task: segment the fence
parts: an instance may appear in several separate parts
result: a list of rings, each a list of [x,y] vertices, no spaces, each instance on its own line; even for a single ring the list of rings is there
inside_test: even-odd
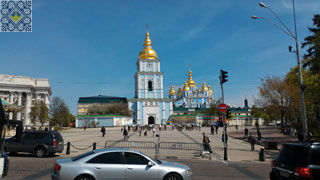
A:
[[[156,144],[155,142],[143,141],[106,141],[105,143],[105,147],[123,148],[133,148],[150,149],[154,149],[156,148]]]
[[[105,144],[105,148],[111,147],[114,148],[128,148],[147,149],[154,149],[155,151],[155,158],[158,158],[159,156],[159,150],[162,149],[181,150],[190,150],[203,151],[203,145],[200,143],[195,143],[175,142],[161,142],[155,143],[157,142],[141,141],[106,141]]]
[[[160,142],[159,145],[159,149],[165,149],[182,150],[195,150],[202,151],[203,149],[203,144],[199,143],[192,143],[176,142]]]

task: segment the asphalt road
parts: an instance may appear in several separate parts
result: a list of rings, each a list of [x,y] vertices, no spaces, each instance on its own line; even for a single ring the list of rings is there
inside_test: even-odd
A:
[[[260,164],[248,162],[230,162],[218,161],[196,160],[170,160],[188,165],[192,169],[193,173],[193,180],[228,180],[263,179],[268,179],[268,174],[271,168],[268,164],[264,163]],[[37,158],[31,155],[25,154],[18,154],[10,157],[10,166],[8,174],[4,179],[9,180],[45,180],[50,179],[50,175],[53,170],[55,160],[62,157],[57,156],[44,158]]]

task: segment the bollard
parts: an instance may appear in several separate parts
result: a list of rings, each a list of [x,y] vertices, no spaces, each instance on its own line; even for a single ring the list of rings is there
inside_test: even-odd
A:
[[[264,150],[265,149],[261,148],[259,154],[259,161],[265,161]]]
[[[96,150],[96,142],[94,142],[93,145],[93,150]]]
[[[66,155],[69,155],[70,153],[70,142],[68,142],[67,145]]]

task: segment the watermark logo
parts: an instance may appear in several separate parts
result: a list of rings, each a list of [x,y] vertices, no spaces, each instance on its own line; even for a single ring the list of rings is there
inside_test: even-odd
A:
[[[30,0],[12,0],[8,1],[0,0],[1,5],[0,12],[0,20],[1,32],[32,32],[32,1]]]

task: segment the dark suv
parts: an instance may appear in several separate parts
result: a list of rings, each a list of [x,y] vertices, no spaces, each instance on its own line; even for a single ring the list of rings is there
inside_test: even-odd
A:
[[[11,137],[13,138],[7,139],[5,141],[5,151],[12,153],[22,152],[33,153],[38,157],[43,157],[48,155],[51,156],[57,152],[62,153],[64,148],[63,142],[64,143],[63,139],[60,133],[55,131],[26,131],[21,134],[21,138],[16,136]]]
[[[295,143],[290,143],[284,144],[277,159],[273,160],[271,163],[272,170],[270,174],[270,179],[273,180],[280,179],[278,180],[287,179],[293,180],[298,179],[320,179],[320,142],[297,142]]]

